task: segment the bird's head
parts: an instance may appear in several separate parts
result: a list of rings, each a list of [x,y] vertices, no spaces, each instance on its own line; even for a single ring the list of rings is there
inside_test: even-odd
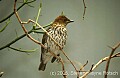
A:
[[[69,23],[74,22],[74,21],[69,19],[65,16],[63,15],[58,16],[54,21],[53,24],[58,24],[64,26],[65,26]]]

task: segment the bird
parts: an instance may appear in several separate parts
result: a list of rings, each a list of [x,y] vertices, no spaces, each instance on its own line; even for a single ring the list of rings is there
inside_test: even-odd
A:
[[[39,71],[41,71],[39,70],[44,71],[46,67],[46,65],[51,58],[53,56],[52,60],[51,61],[52,64],[56,59],[56,57],[54,57],[49,51],[53,52],[58,56],[60,56],[60,51],[59,50],[64,48],[66,43],[67,38],[68,34],[67,36],[67,31],[66,27],[68,23],[74,22],[74,21],[69,19],[64,15],[62,14],[58,16],[53,22],[47,30],[46,30],[51,37],[62,47],[60,47],[46,34],[48,33],[45,33],[43,34],[42,43],[47,49],[46,49],[42,47],[41,48],[41,55],[40,62],[41,62],[38,69]]]

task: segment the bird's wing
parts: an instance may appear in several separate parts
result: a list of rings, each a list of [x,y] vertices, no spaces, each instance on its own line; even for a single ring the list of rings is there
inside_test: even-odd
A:
[[[42,43],[47,49],[47,42],[48,36],[45,32],[42,39]],[[42,54],[46,53],[48,50],[42,47],[41,48],[41,62],[43,59],[42,58]],[[50,28],[50,26],[47,30],[48,33]]]

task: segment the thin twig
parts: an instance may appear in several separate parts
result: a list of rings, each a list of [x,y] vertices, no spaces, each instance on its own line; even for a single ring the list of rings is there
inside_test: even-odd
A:
[[[43,44],[36,40],[32,37],[30,36],[32,35],[29,35],[25,27],[24,28],[24,24],[22,24],[22,21],[19,16],[16,9],[16,4],[17,0],[15,0],[14,7],[14,11],[19,23],[20,23],[22,28],[26,34],[26,36],[34,42],[40,45],[42,46],[40,47],[46,48]]]
[[[20,6],[17,8],[17,11],[22,8],[25,4],[27,4],[37,1],[35,0],[31,0],[33,1],[25,2]],[[14,13],[13,11],[12,13],[5,18],[1,20],[0,19],[0,23],[1,23],[10,18]]]
[[[42,4],[41,2],[39,7],[37,16],[35,22],[39,22],[38,21],[40,14],[42,6]],[[36,28],[36,24],[34,24],[33,27],[33,29]]]
[[[88,64],[88,59],[87,61],[80,69],[80,71],[84,69],[83,68]]]
[[[16,48],[9,46],[9,48],[14,50],[17,51],[27,53],[32,53],[36,51],[38,49],[28,50],[24,50]]]
[[[92,70],[94,66],[94,65],[93,63],[89,71],[92,72]]]
[[[83,0],[84,9],[83,16],[83,21],[85,16],[86,11],[86,7],[87,9],[85,2],[85,0]]]
[[[80,76],[79,72],[72,61],[71,61],[64,51],[61,49],[62,52],[65,56],[70,62],[74,68],[77,74],[77,78],[79,78],[79,74]],[[59,47],[60,47],[60,46],[59,45]]]
[[[54,53],[55,52],[49,51],[52,55],[56,57],[61,63],[63,72],[63,74],[62,74],[64,78],[67,78],[67,76],[65,72],[64,62],[63,62],[62,58],[61,58]]]
[[[108,60],[106,65],[104,78],[107,78],[107,74],[110,62],[111,58],[111,57],[114,53],[116,49],[120,46],[120,42],[113,47],[111,47],[112,50]]]
[[[20,36],[15,39],[9,43],[4,46],[0,47],[0,50],[4,49],[8,47],[16,42],[26,36],[26,34],[24,34]],[[29,32],[28,30],[28,34],[33,33],[31,32],[43,34],[44,33],[40,32],[39,32],[35,30],[40,30],[41,28],[40,27],[38,28],[35,27],[35,29],[33,25],[33,30],[32,28]],[[40,9],[38,12],[38,13],[36,21],[38,21],[38,18],[40,14]],[[45,28],[51,25],[51,23],[49,24],[44,26],[43,28]],[[33,1],[25,2],[23,3],[30,3],[34,1],[36,1],[34,0]],[[40,2],[40,8],[39,9],[42,7],[42,4]]]
[[[81,77],[78,78],[84,78],[96,68],[102,63],[102,62],[107,61],[109,60],[109,56],[107,57],[105,57],[97,62],[92,68],[91,71],[89,71],[85,72]],[[120,57],[120,52],[117,53],[111,56],[111,58]]]
[[[1,30],[0,28],[0,33],[5,30],[5,29],[11,21],[10,22],[10,18],[6,23],[6,24]]]
[[[0,47],[0,50],[4,49],[8,47],[16,42],[21,39],[25,37],[27,35],[25,34],[22,35],[16,38],[4,46]],[[40,28],[30,29],[32,30],[28,31],[28,35],[29,34],[33,32],[37,33],[36,30],[40,30],[42,28],[38,27]],[[44,28],[45,28],[51,25],[49,24],[43,27]]]

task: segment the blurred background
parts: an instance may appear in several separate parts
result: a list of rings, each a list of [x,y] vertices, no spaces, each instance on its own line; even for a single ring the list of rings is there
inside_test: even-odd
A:
[[[62,11],[63,11],[66,16],[71,19],[75,21],[75,22],[70,24],[67,26],[68,34],[68,38],[66,46],[64,50],[72,61],[76,62],[75,64],[77,68],[80,68],[80,65],[85,64],[88,59],[88,64],[85,68],[85,70],[89,70],[92,64],[95,64],[102,58],[109,55],[111,51],[112,50],[106,46],[110,45],[108,46],[113,46],[120,41],[120,25],[119,27],[120,21],[120,0],[85,0],[86,5],[87,7],[85,17],[83,21],[83,14],[84,8],[82,0],[44,0],[40,1],[38,0],[30,4],[31,5],[35,7],[33,8],[26,5],[19,10],[18,12],[20,16],[23,21],[27,21],[29,19],[33,19],[34,21],[37,14],[40,2],[42,2],[42,6],[41,15],[39,19],[39,24],[43,26],[48,24],[53,21],[56,17],[60,15]],[[55,63],[51,64],[50,62],[48,63],[45,71],[44,72],[40,71],[38,71],[38,67],[40,63],[40,46],[36,44],[26,37],[25,37],[13,44],[12,47],[20,48],[24,50],[28,50],[35,49],[37,48],[36,52],[30,53],[29,55],[25,53],[23,53],[6,48],[7,49],[0,50],[0,71],[4,71],[4,76],[3,74],[2,78],[63,78],[63,76],[61,75],[51,75],[52,72],[59,74],[60,71],[61,73],[61,64]],[[0,47],[1,47],[7,44],[16,38],[24,33],[22,29],[15,16],[14,14],[10,19],[11,21],[10,23],[4,31],[0,33]],[[13,12],[13,8],[14,0],[1,0],[0,3],[0,20],[1,20],[7,16],[12,12]],[[114,58],[113,60],[112,58],[110,65],[109,70],[112,74],[108,74],[108,78],[119,78],[120,76],[120,58]],[[99,67],[95,69],[93,73],[87,76],[89,77],[86,78],[103,78],[104,76],[103,72],[105,69],[106,61],[99,66]],[[68,73],[69,73],[68,78],[76,78],[76,75],[73,74],[74,70],[74,69],[70,63],[66,62],[65,67]],[[41,42],[42,34],[32,34],[34,33],[30,34],[36,39],[40,39]],[[25,25],[28,30],[32,29],[32,24],[28,24],[30,25]],[[23,0],[18,0],[17,7],[21,5]],[[5,22],[1,23],[0,24],[0,29],[2,29],[5,24]],[[66,61],[66,59],[64,55],[62,55],[62,58]],[[120,47],[119,49],[117,49],[115,53],[120,51]],[[100,73],[102,74],[95,74],[96,72]],[[113,74],[116,72],[118,74]]]

